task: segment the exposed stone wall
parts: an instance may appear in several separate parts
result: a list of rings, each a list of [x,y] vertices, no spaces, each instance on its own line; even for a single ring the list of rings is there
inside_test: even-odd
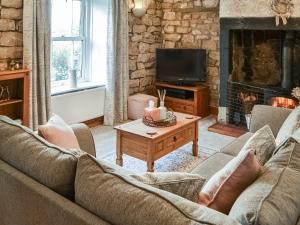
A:
[[[206,84],[210,86],[211,97],[210,106],[218,106],[219,92],[219,24],[218,1],[214,0],[204,0],[200,1],[190,0],[164,0],[162,4],[163,15],[162,22],[162,29],[163,47],[170,48],[202,48],[207,50],[208,54],[207,80]]]
[[[22,57],[23,48],[22,25],[22,14],[23,0],[1,0],[0,5],[0,70],[6,70],[8,67],[8,63],[9,59],[16,59],[21,61]]]
[[[161,22],[162,14],[161,5],[159,1],[151,0],[149,3],[148,9],[146,13],[142,18],[138,18],[134,16],[130,11],[129,14],[129,60],[130,90],[130,94],[141,92],[150,92],[153,90],[155,77],[155,49],[161,47],[162,40],[161,37]]]
[[[208,72],[207,83],[210,87],[211,95],[211,100],[210,105],[214,106],[218,106],[219,92],[219,25],[218,0],[152,0],[148,8],[146,15],[140,19],[133,16],[132,13],[129,13],[129,32],[130,82],[130,94],[141,92],[145,92],[153,90],[153,85],[155,78],[155,48],[159,47],[172,48],[203,48],[208,50]]]

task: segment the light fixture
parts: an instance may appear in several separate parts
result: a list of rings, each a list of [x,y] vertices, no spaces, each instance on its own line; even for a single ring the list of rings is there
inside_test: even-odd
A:
[[[147,8],[147,0],[130,0],[129,7],[132,11],[133,15],[137,17],[141,17],[145,15]]]

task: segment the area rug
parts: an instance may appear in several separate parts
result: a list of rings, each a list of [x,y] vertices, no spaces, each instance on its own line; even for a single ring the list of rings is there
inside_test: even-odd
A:
[[[192,154],[192,145],[188,144],[165,156],[156,161],[155,160],[154,169],[157,172],[174,172],[172,171],[181,172],[191,172],[195,167],[201,163],[204,159],[200,157],[194,157]],[[136,172],[147,172],[147,167],[146,162],[132,157],[124,154],[123,157],[123,167],[128,170]],[[115,162],[116,157],[115,153],[107,155],[101,159],[111,162]]]

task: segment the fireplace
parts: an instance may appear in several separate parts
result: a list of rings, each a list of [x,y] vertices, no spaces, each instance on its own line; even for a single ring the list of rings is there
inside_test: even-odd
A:
[[[242,126],[246,126],[246,122],[247,114],[251,113],[252,107],[256,104],[264,104],[279,107],[293,108],[297,106],[298,102],[291,95],[292,88],[300,85],[300,15],[289,20],[287,25],[276,26],[274,16],[267,10],[263,10],[264,7],[268,7],[266,2],[256,0],[244,2],[235,0],[221,0],[220,5],[220,22],[221,26],[220,35],[220,84],[219,121]],[[253,10],[260,4],[261,9]]]

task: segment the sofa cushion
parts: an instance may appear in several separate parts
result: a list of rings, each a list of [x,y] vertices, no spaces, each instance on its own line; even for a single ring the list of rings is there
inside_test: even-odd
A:
[[[270,125],[265,125],[265,126],[258,130],[245,144],[241,150],[242,151],[248,151],[252,149],[255,151],[255,156],[262,166],[263,165],[270,159],[273,153],[276,148],[276,145],[275,138],[269,126]]]
[[[286,168],[267,167],[264,173],[250,186],[242,193],[236,201],[231,210],[229,216],[237,220],[244,225],[251,225],[255,224],[266,225],[296,224],[299,215],[300,203],[300,173],[292,169]]]
[[[213,175],[224,167],[228,162],[234,158],[234,156],[222,153],[215,153],[215,154],[206,159],[194,169],[190,172],[196,174],[197,174],[206,179],[207,182]]]
[[[222,153],[228,154],[234,156],[236,156],[241,150],[245,144],[253,135],[254,134],[249,132],[247,133],[246,133],[235,140],[227,145],[222,149],[221,150]]]
[[[267,165],[271,166],[282,167],[280,168],[288,167],[299,172],[300,172],[300,144],[295,141],[294,139],[290,138],[279,148],[279,149],[272,157],[267,163]]]
[[[45,125],[42,125],[38,127],[39,134],[43,137],[49,142],[62,148],[67,148],[67,149],[71,148],[76,149],[80,149],[78,141],[71,127],[66,124],[58,115],[53,115]]]
[[[280,129],[277,135],[276,140],[276,144],[279,145],[282,143],[292,135],[296,130],[296,129],[300,127],[300,106],[299,106],[293,110],[286,119]]]
[[[243,192],[239,197],[232,208],[229,215],[243,224],[270,224],[274,225],[287,224],[296,224],[300,211],[300,149],[300,145],[291,139],[287,141],[265,165],[266,169],[262,176]]]
[[[203,187],[199,196],[199,203],[226,214],[229,213],[232,206],[239,195],[252,183],[256,180],[261,170],[261,167],[255,156],[253,151],[242,151],[234,158],[222,169],[216,173],[213,177],[209,179],[207,183]]]
[[[57,147],[47,142],[29,129],[17,124],[13,121],[6,117],[0,115],[0,158],[4,161],[18,169],[27,175],[60,194],[69,198],[74,198],[74,183],[78,158],[81,153],[80,151],[68,151]]]
[[[195,174],[175,172],[161,172],[163,173],[155,172],[157,173],[134,174],[129,175],[142,183],[150,185],[159,189],[167,191],[173,193],[189,200],[193,200],[197,199],[200,191],[203,185],[206,180],[200,176]]]
[[[112,224],[119,225],[163,225],[204,224],[227,224],[233,225],[238,223],[228,217],[211,209],[199,205],[173,194],[150,186],[142,183],[129,176],[117,167],[113,167],[109,164],[103,161],[98,161],[90,155],[85,155],[80,157],[78,164],[75,185],[75,199],[76,203]]]

